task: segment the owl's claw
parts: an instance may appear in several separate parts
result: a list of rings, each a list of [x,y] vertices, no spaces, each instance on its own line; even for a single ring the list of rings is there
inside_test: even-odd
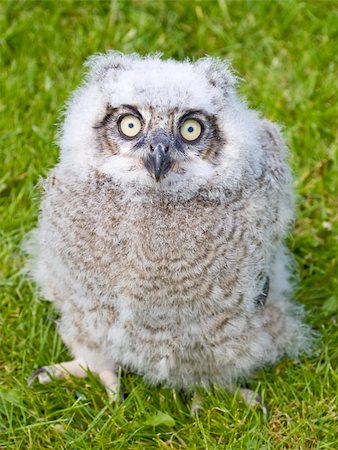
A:
[[[32,387],[31,386],[35,380],[36,379],[38,378],[40,383],[43,384],[45,384],[51,381],[47,368],[49,366],[43,366],[34,371],[30,377],[28,378],[27,383],[28,387]]]
[[[261,408],[265,417],[267,417],[268,414],[267,409],[261,398],[259,394],[254,391],[247,389],[243,388],[239,390],[241,396],[245,402],[249,407],[255,407],[257,404]]]

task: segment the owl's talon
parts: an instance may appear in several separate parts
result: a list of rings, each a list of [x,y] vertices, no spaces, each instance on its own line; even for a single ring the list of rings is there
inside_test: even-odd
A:
[[[267,417],[268,414],[267,409],[261,398],[259,394],[249,389],[244,389],[244,388],[239,391],[241,396],[245,402],[249,407],[254,407],[257,405],[261,408],[265,417]]]
[[[44,366],[35,370],[28,379],[27,382],[28,387],[32,387],[31,386],[35,380],[36,379],[38,379],[41,384],[45,384],[51,381],[51,379],[48,373],[47,368],[49,366]],[[48,376],[48,381],[47,379]]]
[[[35,379],[39,379],[40,384],[47,384],[51,382],[54,378],[64,378],[65,376],[65,372],[63,372],[57,367],[58,365],[50,366],[43,366],[34,371],[32,375],[28,378],[28,386],[30,387],[35,380]]]
[[[47,384],[51,382],[53,378],[54,374],[53,372],[48,370],[50,368],[47,366],[42,368],[40,369],[42,369],[37,376],[38,379],[41,384]]]

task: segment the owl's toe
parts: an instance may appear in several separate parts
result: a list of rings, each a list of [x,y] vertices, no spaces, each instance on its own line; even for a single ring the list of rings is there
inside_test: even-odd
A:
[[[41,384],[46,384],[50,382],[55,376],[54,372],[53,374],[52,366],[43,366],[34,371],[30,377],[28,379],[27,383],[29,387],[30,387],[35,380],[36,379],[38,379]]]

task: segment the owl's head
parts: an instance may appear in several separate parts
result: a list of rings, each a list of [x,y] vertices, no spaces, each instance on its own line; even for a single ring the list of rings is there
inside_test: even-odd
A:
[[[60,138],[61,154],[61,164],[71,167],[80,176],[86,176],[94,171],[105,174],[123,185],[130,183],[151,186],[155,189],[180,188],[194,189],[216,176],[227,182],[238,183],[246,170],[252,173],[259,172],[261,150],[259,142],[258,124],[259,120],[257,114],[249,109],[236,93],[235,88],[236,80],[225,62],[212,58],[203,58],[195,62],[187,61],[162,60],[158,55],[143,57],[135,54],[125,55],[115,52],[92,57],[88,63],[90,68],[86,83],[75,92],[68,106]]]

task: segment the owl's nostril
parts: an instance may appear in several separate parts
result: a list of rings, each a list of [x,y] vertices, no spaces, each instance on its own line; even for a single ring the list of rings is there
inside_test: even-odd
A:
[[[168,145],[164,147],[161,143],[160,145],[163,150],[161,150],[165,152],[163,153],[168,153],[169,149],[169,145]],[[150,144],[150,151],[153,152],[154,152],[156,146],[157,148],[158,146],[159,145],[153,146],[155,145]]]

